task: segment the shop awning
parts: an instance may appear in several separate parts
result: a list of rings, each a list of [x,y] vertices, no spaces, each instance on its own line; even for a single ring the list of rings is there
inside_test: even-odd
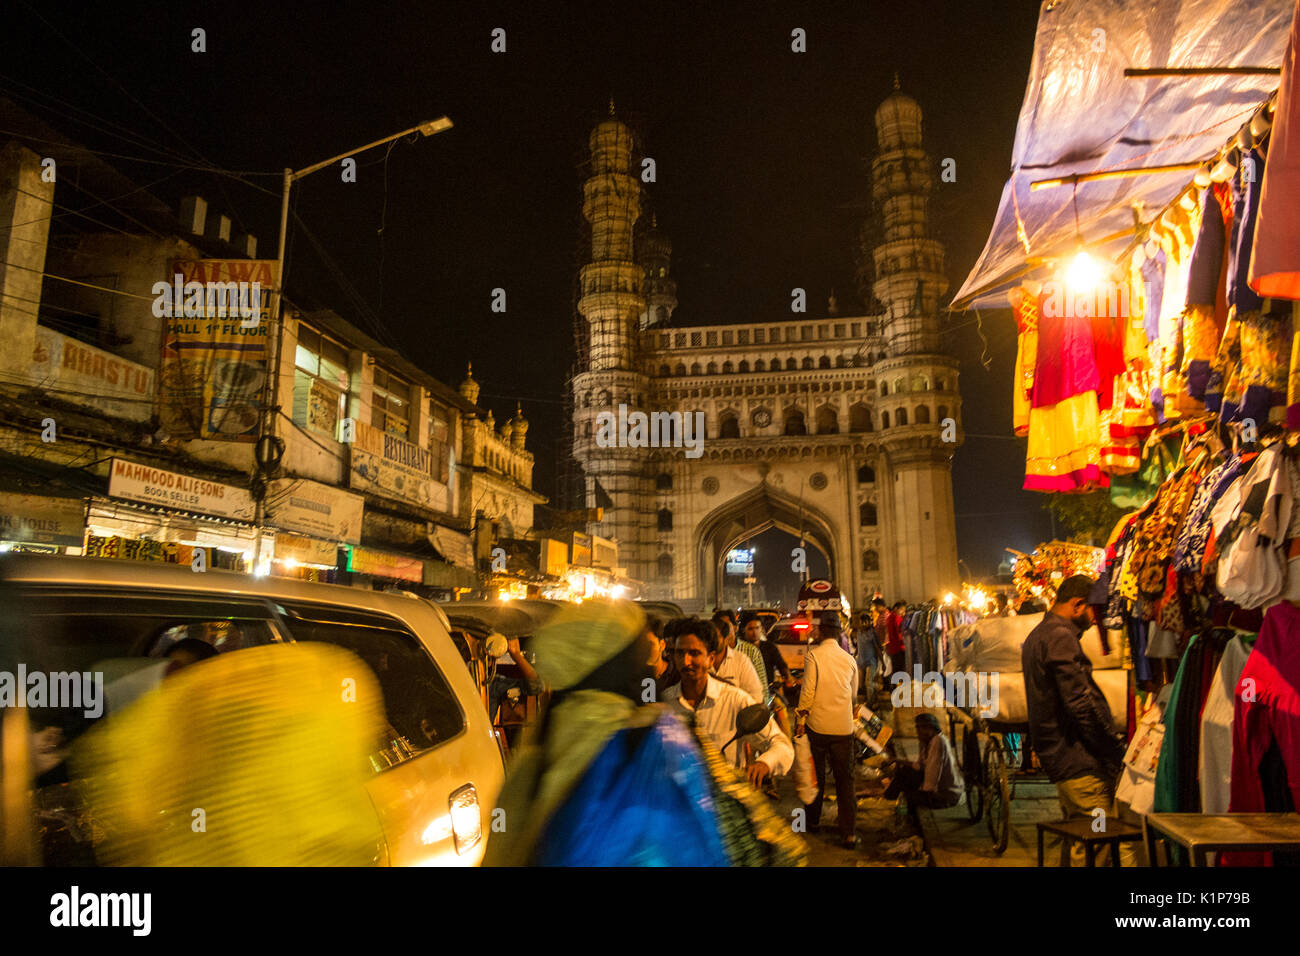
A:
[[[463,568],[474,569],[476,565],[471,541],[468,535],[439,525],[434,525],[428,537],[431,544],[444,559],[451,564]]]
[[[1050,0],[1042,4],[1029,80],[1015,135],[1011,170],[987,245],[950,308],[1006,307],[1005,290],[1031,273],[1040,259],[1072,253],[1080,233],[1093,251],[1118,253],[1132,236],[1135,204],[1145,204],[1144,223],[1161,210],[1190,181],[1194,169],[1095,180],[1030,191],[1032,182],[1077,174],[1202,162],[1211,157],[1278,85],[1276,73],[1221,73],[1125,77],[1125,69],[1281,67],[1296,0]]]

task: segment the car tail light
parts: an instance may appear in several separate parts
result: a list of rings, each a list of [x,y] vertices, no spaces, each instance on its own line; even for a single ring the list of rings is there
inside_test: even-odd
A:
[[[482,822],[478,797],[476,789],[472,784],[468,784],[453,792],[449,799],[449,809],[456,852],[463,855],[477,845],[482,839]]]

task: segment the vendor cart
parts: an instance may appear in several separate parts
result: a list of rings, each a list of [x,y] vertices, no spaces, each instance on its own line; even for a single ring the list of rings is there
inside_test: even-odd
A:
[[[955,629],[949,637],[949,658],[944,673],[974,672],[997,684],[997,706],[986,711],[974,702],[946,702],[950,739],[964,778],[966,808],[973,823],[985,817],[994,852],[1000,855],[1008,846],[1011,811],[1017,781],[1029,767],[1028,711],[1019,647],[1044,617],[1043,613],[1009,617],[989,617]],[[1093,663],[1093,677],[1106,698],[1118,730],[1123,727],[1127,711],[1128,672],[1120,668],[1117,649],[1105,654],[1097,630],[1093,627],[1080,638],[1085,653]]]

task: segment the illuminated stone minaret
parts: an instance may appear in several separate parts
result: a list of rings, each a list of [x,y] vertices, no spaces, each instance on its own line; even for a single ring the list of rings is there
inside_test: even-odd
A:
[[[874,295],[887,308],[884,323],[885,357],[874,364],[884,464],[892,476],[881,484],[881,513],[887,537],[895,544],[882,555],[890,599],[922,600],[938,597],[959,585],[950,461],[961,439],[957,360],[941,352],[940,308],[947,285],[944,269],[945,247],[930,234],[926,212],[934,182],[931,160],[922,147],[922,111],[916,101],[900,92],[896,76],[893,91],[875,113],[878,152],[873,162],[873,199],[883,219],[884,242],[874,250]]]
[[[657,218],[637,243],[637,258],[644,270],[644,285],[645,309],[641,317],[641,329],[667,326],[677,306],[676,285],[670,274],[672,245],[670,240],[658,229]]]
[[[583,213],[591,228],[590,261],[581,268],[578,309],[586,323],[586,342],[579,341],[579,369],[572,382],[574,403],[574,456],[584,467],[587,508],[605,506],[604,519],[589,526],[590,532],[619,541],[620,563],[633,579],[644,580],[648,572],[642,554],[651,519],[647,453],[645,448],[603,448],[596,445],[597,417],[602,411],[617,414],[621,404],[631,411],[643,405],[650,381],[636,359],[637,331],[647,303],[642,291],[646,274],[634,255],[634,227],[641,210],[641,182],[630,172],[635,141],[631,129],[617,118],[612,100],[608,116],[590,133],[591,174],[585,183]]]

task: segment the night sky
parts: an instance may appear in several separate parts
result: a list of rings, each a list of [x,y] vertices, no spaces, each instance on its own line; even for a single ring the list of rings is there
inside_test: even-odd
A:
[[[573,285],[581,259],[581,163],[589,130],[612,97],[658,164],[649,204],[673,244],[679,325],[788,319],[790,288],[803,287],[816,314],[834,287],[842,315],[861,311],[853,279],[854,243],[869,204],[869,159],[875,148],[872,116],[896,72],[926,113],[926,146],[934,159],[955,158],[958,182],[940,185],[933,208],[954,292],[984,244],[1007,172],[1039,7],[1029,0],[877,3],[315,4],[281,10],[239,3],[69,4],[20,0],[7,9],[0,93],[92,149],[155,161],[106,160],[170,205],[195,191],[259,240],[261,257],[274,257],[280,169],[311,164],[444,113],[456,123],[451,132],[359,156],[358,183],[342,183],[337,170],[325,169],[295,186],[295,210],[344,276],[323,261],[300,231],[290,231],[289,295],[329,307],[454,386],[470,360],[499,421],[523,402],[541,492],[552,494],[566,376],[573,357]],[[960,556],[975,575],[992,573],[1006,545],[1027,550],[1050,533],[1042,497],[1022,493],[1024,442],[1008,439],[1015,335],[1009,312],[983,313],[984,345],[973,313],[951,315],[952,346],[961,361],[966,439],[954,466]],[[216,165],[276,194],[184,165]],[[508,313],[490,312],[491,290],[506,289]],[[507,53],[490,52],[492,28],[507,30]],[[790,52],[794,27],[807,30],[808,53]],[[207,53],[190,52],[193,28],[206,29]]]

